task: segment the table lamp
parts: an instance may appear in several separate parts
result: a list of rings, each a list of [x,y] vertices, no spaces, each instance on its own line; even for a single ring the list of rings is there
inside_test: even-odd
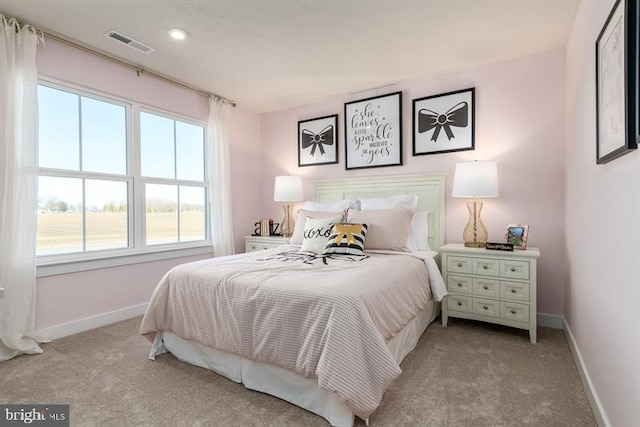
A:
[[[292,216],[293,201],[294,202],[303,200],[303,196],[302,181],[301,177],[295,176],[275,176],[274,195],[274,201],[285,202],[283,205],[283,209],[285,214],[281,224],[281,231],[283,236],[290,237],[293,233],[295,223]]]
[[[481,220],[480,215],[483,206],[483,202],[476,199],[486,197],[498,197],[498,183],[497,166],[495,162],[481,162],[475,161],[456,164],[455,168],[452,197],[472,197],[472,201],[467,202],[467,206],[470,216],[463,233],[464,246],[468,247],[481,248],[486,247],[487,238],[488,236],[486,228]]]

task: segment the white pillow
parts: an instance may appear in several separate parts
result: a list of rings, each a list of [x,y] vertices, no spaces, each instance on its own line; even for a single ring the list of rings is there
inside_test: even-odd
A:
[[[327,244],[332,228],[333,224],[341,222],[342,215],[326,218],[315,218],[307,217],[304,228],[304,236],[301,249],[303,251],[319,254],[323,253]]]
[[[393,209],[367,210],[358,211],[354,210],[349,210],[348,215],[348,223],[368,223],[367,237],[365,243],[365,249],[391,250],[391,251],[410,252],[413,250],[408,244],[409,235],[411,230],[411,221],[413,217],[413,210],[401,208]]]
[[[428,238],[429,234],[428,223],[428,211],[419,211],[415,212],[412,220],[412,231],[409,239],[413,241],[413,247],[417,250],[423,251],[424,250],[430,250],[430,247]]]
[[[310,201],[306,201],[304,204],[303,209],[314,211],[337,212],[343,212],[349,209],[360,209],[359,199],[345,199],[338,202],[330,203],[326,203]]]
[[[294,231],[289,241],[290,244],[301,245],[303,242],[304,234],[304,230],[307,217],[316,218],[328,218],[337,216],[342,219],[344,213],[335,211],[331,212],[315,211],[311,211],[302,209],[298,211],[297,216],[295,222]]]
[[[409,209],[416,209],[418,202],[418,195],[399,195],[385,198],[371,198],[359,199],[360,207],[361,210],[371,210],[390,209],[398,207]]]

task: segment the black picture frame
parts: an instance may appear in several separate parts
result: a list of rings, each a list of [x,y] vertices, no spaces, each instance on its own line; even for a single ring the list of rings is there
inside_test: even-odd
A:
[[[414,99],[412,105],[413,152],[413,156],[475,150],[475,87]]]
[[[338,163],[338,114],[331,115],[307,120],[298,121],[298,167],[334,164]]]
[[[349,102],[344,104],[345,148],[345,170],[392,166],[399,166],[403,165],[402,148],[402,91],[387,94]]]
[[[638,7],[637,0],[617,0],[612,9],[596,41],[596,164],[605,164],[637,148],[638,142],[638,110],[639,106],[638,89]]]

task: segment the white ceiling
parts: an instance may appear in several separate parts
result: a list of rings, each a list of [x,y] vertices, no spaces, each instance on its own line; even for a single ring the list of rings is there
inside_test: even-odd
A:
[[[450,71],[517,57],[566,46],[580,0],[240,0],[0,0],[0,13],[89,46],[142,67],[225,97],[257,112],[269,112],[317,101],[338,94],[353,93],[394,83],[417,76]],[[149,54],[144,54],[104,37],[104,33],[112,28],[157,49]],[[186,41],[180,42],[168,38],[167,29],[179,26],[191,35]]]

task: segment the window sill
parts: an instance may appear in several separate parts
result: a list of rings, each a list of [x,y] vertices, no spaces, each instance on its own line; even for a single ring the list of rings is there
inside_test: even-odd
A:
[[[50,262],[37,265],[37,277],[44,277],[115,267],[184,257],[202,255],[208,254],[213,256],[213,249],[211,245],[175,249],[168,249],[146,252],[142,252],[104,256],[79,260]]]

